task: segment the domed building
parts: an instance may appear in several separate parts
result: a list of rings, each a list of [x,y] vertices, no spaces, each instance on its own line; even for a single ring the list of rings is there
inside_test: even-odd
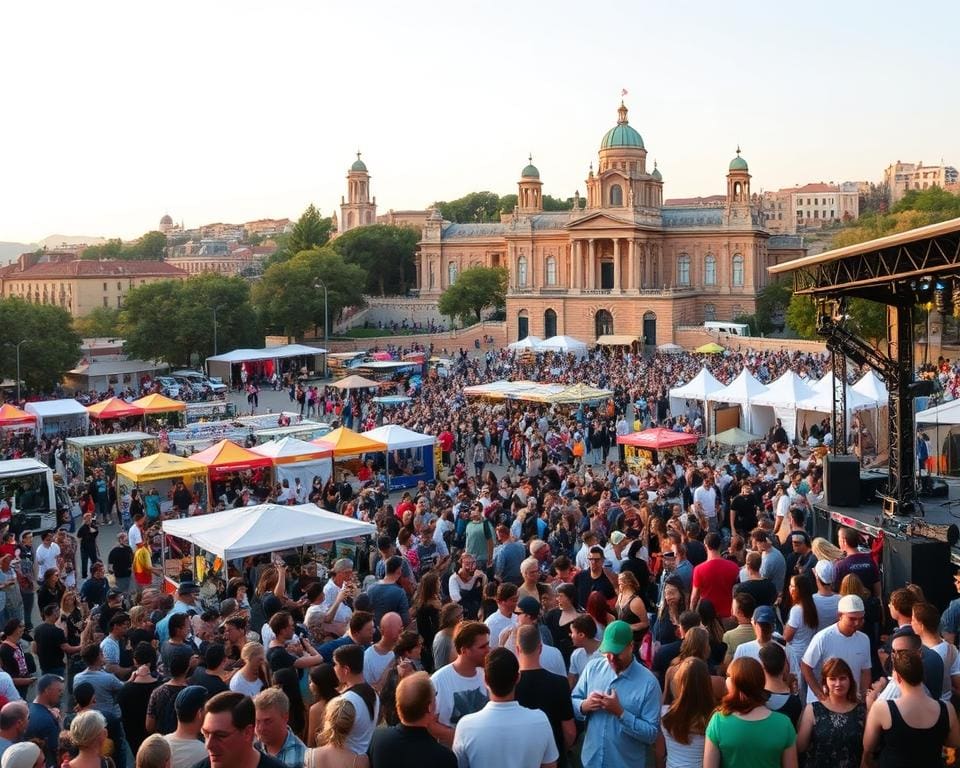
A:
[[[591,162],[586,181],[586,200],[575,194],[573,211],[544,212],[541,173],[530,157],[518,180],[518,202],[515,211],[501,213],[501,222],[458,224],[431,215],[424,223],[417,264],[420,297],[437,299],[465,268],[507,266],[509,279],[506,309],[510,342],[531,334],[543,337],[564,334],[589,342],[606,335],[632,337],[651,345],[672,341],[677,326],[699,326],[710,320],[728,320],[754,311],[757,292],[768,283],[766,266],[805,254],[800,238],[772,235],[764,228],[758,199],[751,195],[749,167],[738,149],[726,172],[726,195],[663,201],[664,178],[656,163],[648,170],[646,145],[639,131],[629,123],[627,105],[620,103],[616,124],[601,137],[596,171]]]

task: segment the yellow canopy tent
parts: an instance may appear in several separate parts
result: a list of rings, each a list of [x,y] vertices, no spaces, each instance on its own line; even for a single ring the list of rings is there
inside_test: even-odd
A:
[[[721,345],[715,342],[709,342],[695,349],[695,352],[705,354],[716,354],[724,352],[725,348]]]
[[[167,453],[157,453],[133,461],[116,463],[116,471],[118,475],[125,477],[135,484],[140,484],[154,482],[159,480],[180,477],[192,477],[206,474],[206,466],[194,460]]]
[[[333,452],[334,457],[353,456],[365,453],[384,452],[388,449],[385,443],[369,438],[346,427],[340,427],[315,440],[311,441],[314,445],[330,448]]]
[[[153,393],[135,400],[132,404],[142,409],[145,414],[176,412],[185,412],[187,407],[185,402],[172,399],[158,393]]]
[[[611,390],[602,389],[596,388],[584,383],[578,383],[555,394],[549,395],[544,398],[545,402],[562,404],[565,403],[581,403],[594,402],[606,399],[614,394]]]

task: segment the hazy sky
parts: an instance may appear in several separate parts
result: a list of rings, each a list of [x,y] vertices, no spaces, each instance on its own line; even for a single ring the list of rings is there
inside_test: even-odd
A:
[[[298,216],[311,201],[329,215],[345,192],[345,173],[359,147],[369,168],[379,210],[415,208],[480,189],[511,193],[531,151],[548,194],[565,197],[580,189],[604,133],[614,124],[623,87],[632,122],[664,175],[666,198],[723,192],[725,171],[738,143],[750,165],[754,191],[816,181],[879,180],[884,167],[894,160],[960,163],[957,87],[960,53],[950,41],[960,22],[960,4],[952,2],[672,2],[465,2],[198,1],[5,2],[0,9],[0,100],[0,240],[32,241],[54,233],[133,237],[155,227],[164,212],[187,224]]]

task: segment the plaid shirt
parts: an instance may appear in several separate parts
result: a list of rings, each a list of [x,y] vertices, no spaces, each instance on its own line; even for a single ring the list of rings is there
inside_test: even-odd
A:
[[[276,755],[270,755],[283,763],[289,768],[303,768],[305,760],[306,746],[298,737],[294,735],[288,725],[288,733],[283,745]],[[264,754],[270,754],[261,742],[258,739],[253,746]]]

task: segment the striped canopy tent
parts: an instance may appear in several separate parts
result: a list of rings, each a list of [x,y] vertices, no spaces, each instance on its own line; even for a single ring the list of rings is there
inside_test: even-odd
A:
[[[0,408],[0,428],[24,426],[36,423],[37,419],[35,415],[26,412],[8,403],[4,403]]]
[[[179,412],[185,412],[187,406],[185,402],[175,400],[158,393],[154,393],[140,398],[131,404],[142,409],[145,414]]]
[[[91,418],[102,420],[134,416],[143,416],[144,410],[140,407],[132,403],[128,403],[120,398],[112,397],[87,407],[87,410]]]

